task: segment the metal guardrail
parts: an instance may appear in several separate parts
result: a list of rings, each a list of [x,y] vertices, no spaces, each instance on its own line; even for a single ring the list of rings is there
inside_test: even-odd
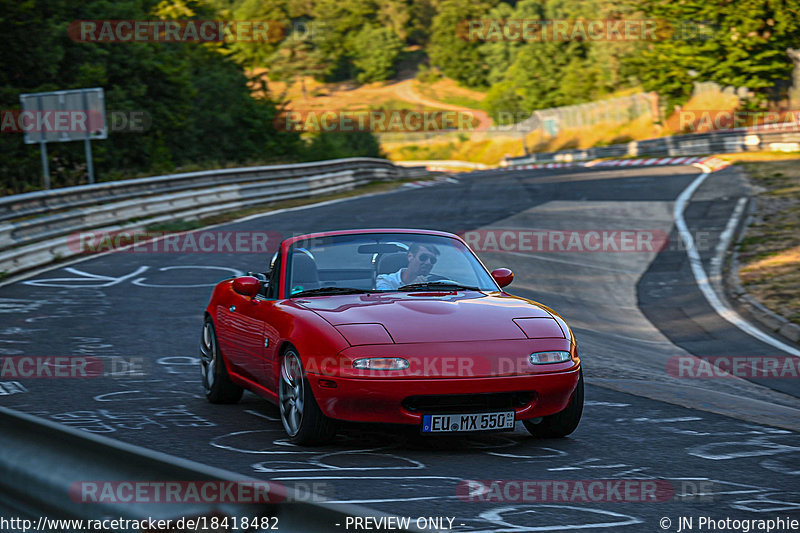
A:
[[[771,151],[800,151],[800,124],[788,124],[779,126],[766,125],[755,128],[724,130],[702,133],[672,136],[594,148],[535,153],[524,156],[505,158],[506,165],[524,164],[538,162],[566,162],[615,157],[660,156],[686,156],[766,150]]]
[[[229,482],[228,487],[250,486],[254,483],[263,488],[266,482],[82,431],[5,408],[0,407],[0,515],[6,521],[11,519],[30,520],[34,526],[45,520],[97,520],[112,519],[135,520],[172,520],[173,527],[164,531],[180,531],[175,525],[180,518],[215,517],[243,518],[274,517],[269,525],[276,523],[278,532],[342,532],[348,517],[388,517],[385,513],[350,504],[333,504],[317,501],[312,493],[271,482],[264,493],[270,498],[237,497],[238,490],[231,490],[232,498],[208,497],[213,491],[198,491],[201,497],[173,498],[187,501],[167,504],[151,495],[141,496],[133,490],[114,490],[115,497],[99,497],[104,493],[96,490],[89,499],[82,490],[86,483],[118,487],[120,482],[151,484],[174,482],[202,487],[204,482]],[[58,528],[50,526],[39,531],[74,530],[88,531],[95,528]],[[130,531],[130,528],[116,528],[112,526],[103,530]],[[262,501],[260,503],[242,503],[242,499]],[[410,526],[399,531],[420,531]],[[6,530],[19,531],[23,529],[5,527]]]
[[[224,169],[157,176],[108,182],[27,193],[0,198],[0,221],[41,214],[54,210],[69,209],[110,201],[120,200],[227,184],[244,183],[250,181],[308,176],[317,173],[329,172],[346,169],[369,168],[385,168],[390,171],[395,166],[388,160],[371,158],[350,158],[306,163]]]
[[[89,230],[115,231],[120,230],[140,231],[150,225],[179,218],[188,220],[205,217],[224,212],[287,199],[306,198],[328,193],[348,190],[371,181],[421,177],[428,173],[425,168],[396,166],[387,160],[368,158],[345,159],[292,165],[280,165],[219,170],[152,177],[29,193],[0,198],[0,222],[0,246],[0,272],[8,275],[74,255],[81,251],[72,248],[65,237],[72,233]]]

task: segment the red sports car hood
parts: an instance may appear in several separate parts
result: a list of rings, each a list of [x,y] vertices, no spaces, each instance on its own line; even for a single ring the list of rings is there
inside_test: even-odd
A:
[[[487,295],[476,292],[437,292],[433,293],[404,293],[347,295],[307,298],[296,300],[297,304],[314,311],[334,326],[368,324],[382,325],[392,338],[385,341],[399,343],[474,341],[537,338],[565,338],[563,330],[547,310],[524,299],[508,295]],[[382,332],[363,328],[337,328],[347,337],[351,344],[369,344],[382,342],[369,340],[361,341],[353,336],[369,339],[379,338]]]

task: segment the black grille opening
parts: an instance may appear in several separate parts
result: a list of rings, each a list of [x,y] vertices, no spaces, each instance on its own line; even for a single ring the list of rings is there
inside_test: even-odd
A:
[[[514,392],[449,395],[428,395],[412,396],[403,400],[403,407],[409,411],[420,412],[451,413],[489,410],[499,410],[517,408],[527,405],[535,398],[535,392],[529,391],[518,391]]]

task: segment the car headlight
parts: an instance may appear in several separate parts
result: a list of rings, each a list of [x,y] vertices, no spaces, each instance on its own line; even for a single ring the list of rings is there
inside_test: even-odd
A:
[[[544,352],[537,352],[530,355],[530,363],[535,365],[557,363],[565,362],[570,360],[572,355],[567,351],[548,351]]]
[[[403,370],[409,368],[409,363],[406,359],[394,357],[388,358],[363,358],[353,361],[353,367],[357,369],[370,370]]]

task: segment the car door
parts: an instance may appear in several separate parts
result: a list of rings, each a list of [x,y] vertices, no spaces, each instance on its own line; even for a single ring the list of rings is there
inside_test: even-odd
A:
[[[227,326],[229,347],[226,353],[231,364],[236,368],[236,372],[253,381],[260,382],[261,377],[259,370],[263,356],[263,322],[259,316],[261,310],[259,303],[255,303],[249,298],[236,294],[232,299],[232,304],[227,310],[223,310]]]
[[[259,305],[246,296],[240,295],[231,289],[223,304],[218,306],[217,313],[218,328],[220,331],[219,340],[224,356],[234,372],[250,380],[257,381],[259,377],[257,370],[259,360],[264,357],[261,348],[263,344],[263,324],[258,317]]]
[[[277,324],[278,324],[282,313],[278,308],[278,299],[281,280],[281,254],[277,253],[270,266],[270,278],[263,295],[259,295],[261,317],[263,325],[263,357],[259,371],[263,381],[260,382],[263,386],[277,394],[278,363],[280,334]]]
[[[278,355],[279,331],[274,325],[279,312],[276,308],[280,274],[280,255],[271,264],[271,276],[269,282],[263,286],[262,290],[256,297],[252,298],[239,294],[232,290],[219,310],[221,324],[226,334],[224,340],[220,339],[223,351],[235,372],[269,390],[276,392],[274,363]]]

